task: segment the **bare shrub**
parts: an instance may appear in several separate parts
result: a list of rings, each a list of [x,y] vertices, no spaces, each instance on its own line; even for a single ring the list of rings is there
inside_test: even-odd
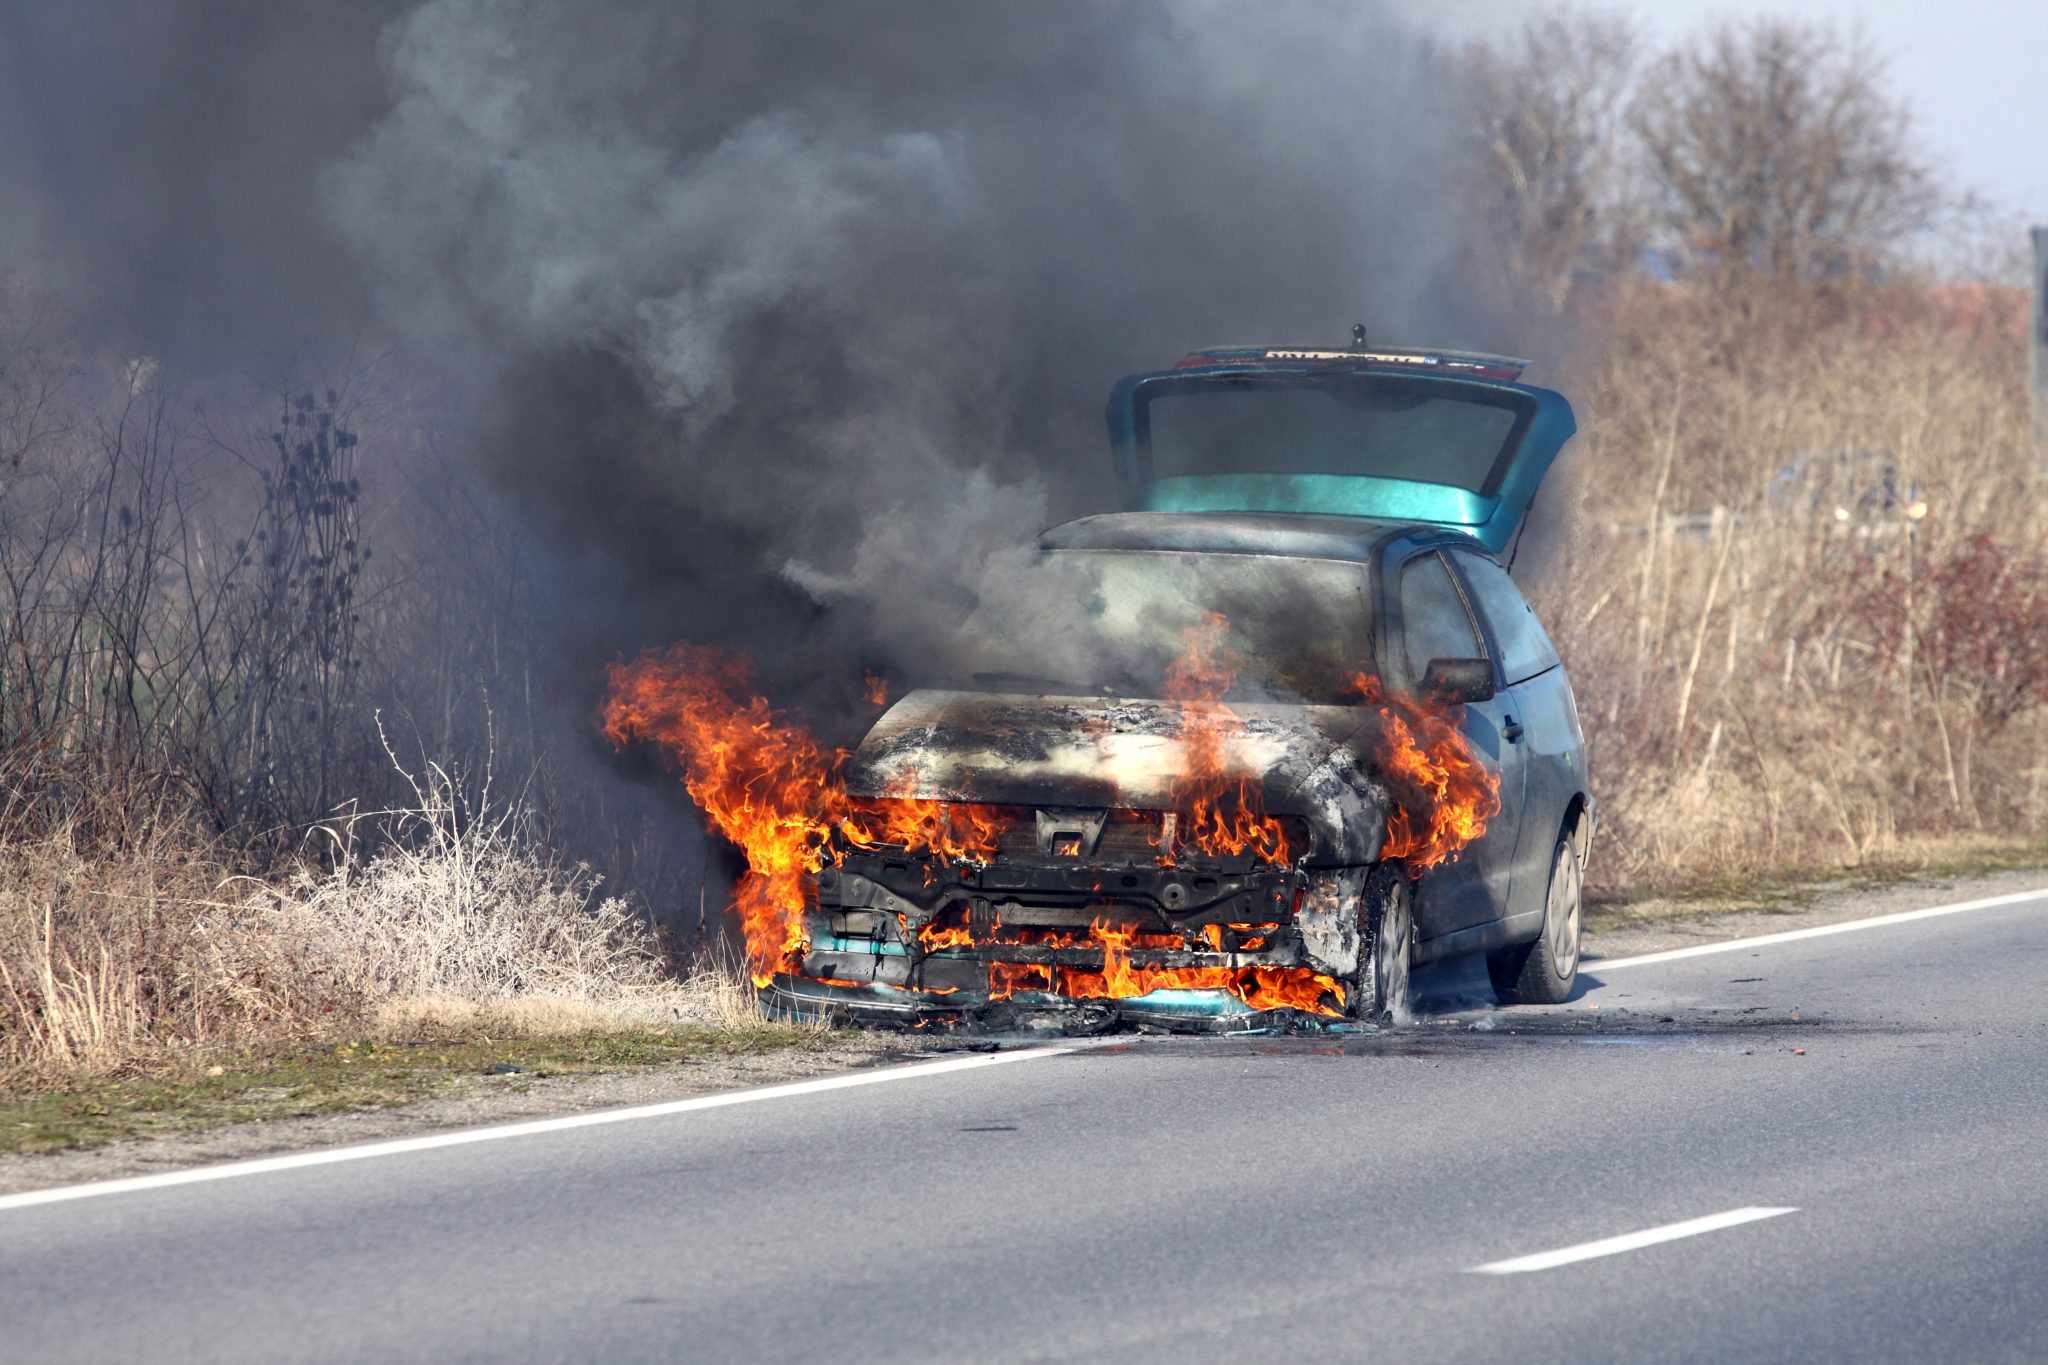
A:
[[[472,792],[440,765],[428,764],[411,781],[417,802],[336,832],[343,848],[328,866],[304,866],[275,884],[230,873],[214,847],[162,819],[141,842],[93,846],[70,827],[36,842],[0,845],[0,1073],[91,1074],[169,1060],[193,1048],[315,1038],[351,1030],[414,1038],[439,1033],[511,1035],[615,1030],[681,1022],[751,1026],[760,1022],[758,1004],[740,1004],[715,972],[678,982],[644,917],[621,898],[602,896],[589,869],[563,861],[534,839],[532,813],[518,801],[498,801],[484,779]]]
[[[1632,177],[1625,116],[1642,49],[1632,23],[1620,13],[1557,8],[1536,14],[1496,43],[1474,43],[1464,52],[1461,72],[1470,85],[1469,132],[1475,144],[1472,166],[1476,219],[1497,227],[1486,246],[1500,286],[1530,290],[1551,312],[1563,312],[1574,293],[1623,272],[1641,247],[1643,200],[1639,178]]]
[[[2024,380],[2023,297],[1899,284],[1835,292],[1835,312],[1809,311],[1801,329],[1730,326],[1730,316],[1752,302],[1682,285],[1636,287],[1612,313],[1613,340],[1584,362],[1575,385],[1588,421],[1575,462],[1579,526],[1532,589],[1558,634],[1581,697],[1609,839],[1595,871],[1603,890],[1917,858],[1941,838],[2038,837],[2042,827],[2043,701],[2035,642],[2048,635],[2039,528],[2026,498],[2033,453]],[[1794,314],[1810,303],[1786,287],[1781,311]],[[1721,341],[1735,346],[1731,363],[1716,363]]]
[[[521,797],[499,798],[488,762],[472,783],[436,761],[408,770],[393,753],[390,760],[414,795],[410,805],[378,813],[365,842],[354,819],[332,834],[338,848],[325,870],[301,870],[282,887],[261,889],[232,914],[251,916],[277,941],[295,943],[310,973],[391,1020],[457,1016],[512,1019],[628,1023],[713,1016],[708,992],[678,986],[644,916],[623,898],[600,895],[600,879],[585,865],[567,862],[541,842],[533,810]]]
[[[255,897],[279,938],[299,942],[352,996],[375,1001],[417,998],[485,1002],[521,998],[548,998],[592,1005],[636,1003],[672,994],[672,984],[642,917],[622,899],[598,895],[598,879],[584,866],[566,864],[535,841],[531,810],[519,802],[495,802],[486,776],[473,799],[441,765],[428,762],[418,774],[406,773],[416,804],[382,814],[372,855],[362,860],[353,828],[337,836],[343,845],[330,870],[298,873],[285,887]]]
[[[1694,270],[1724,273],[1755,271],[1779,280],[1820,278],[1867,264],[1934,222],[1944,200],[1931,169],[1912,144],[1909,109],[1886,83],[1883,60],[1865,41],[1823,25],[1779,18],[1719,21],[1696,39],[1660,57],[1641,84],[1631,116],[1660,192],[1672,259]]]
[[[530,803],[547,814],[547,832],[677,918],[697,884],[700,840],[674,837],[678,806],[646,788],[622,783],[588,737],[585,711],[544,665],[542,598],[551,588],[531,532],[486,490],[460,451],[440,437],[433,375],[375,366],[237,399],[179,393],[155,362],[88,365],[66,345],[59,313],[0,278],[0,841],[36,841],[63,827],[93,844],[95,821],[142,827],[162,809],[223,839],[223,856],[266,874],[307,855],[306,833],[344,809],[400,805],[413,795],[388,763],[372,718],[378,707],[408,716],[431,751],[476,763],[488,745],[539,778]],[[113,787],[132,798],[126,808],[95,795]]]

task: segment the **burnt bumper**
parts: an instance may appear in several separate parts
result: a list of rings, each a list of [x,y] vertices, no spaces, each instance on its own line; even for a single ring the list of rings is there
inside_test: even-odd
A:
[[[1091,1035],[1127,1026],[1183,1033],[1221,1034],[1290,1032],[1344,1027],[1343,1020],[1291,1009],[1258,1010],[1220,990],[1164,990],[1122,999],[1075,998],[1048,992],[1018,992],[999,1000],[982,997],[970,1001],[924,992],[877,986],[858,986],[791,975],[778,975],[762,993],[763,1005],[775,1016],[794,1019],[823,1019],[875,1026],[938,1031],[957,1029],[997,1033]]]
[[[1346,980],[1356,967],[1355,907],[1343,894],[1356,878],[1251,862],[1207,867],[1032,862],[967,864],[898,856],[855,856],[819,875],[806,950],[796,970],[777,977],[765,993],[767,1005],[781,1013],[923,1028],[965,1026],[1001,1031],[1097,1032],[1122,1024],[1194,1032],[1261,1032],[1342,1019]]]

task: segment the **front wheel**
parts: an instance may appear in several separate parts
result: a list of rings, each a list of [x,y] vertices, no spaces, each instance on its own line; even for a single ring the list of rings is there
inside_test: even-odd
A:
[[[1575,984],[1581,949],[1582,872],[1568,831],[1559,841],[1553,857],[1542,927],[1535,942],[1510,947],[1488,955],[1487,966],[1496,996],[1502,1004],[1560,1004],[1569,999]]]
[[[1405,1022],[1409,1018],[1410,969],[1413,947],[1412,883],[1404,868],[1384,863],[1368,878],[1363,896],[1359,969],[1350,984],[1352,1017],[1381,1025]]]

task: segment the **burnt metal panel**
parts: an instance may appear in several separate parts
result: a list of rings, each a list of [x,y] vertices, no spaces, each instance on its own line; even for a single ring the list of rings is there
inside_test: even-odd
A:
[[[918,690],[905,695],[871,728],[846,768],[847,789],[856,796],[982,803],[1035,809],[1119,808],[1167,812],[1174,806],[1171,785],[1180,772],[1181,710],[1170,703],[1146,700]],[[1387,794],[1361,765],[1359,747],[1378,714],[1366,707],[1248,703],[1231,706],[1243,725],[1232,741],[1261,781],[1266,812],[1303,819],[1312,833],[1312,860],[1319,864],[1372,862],[1383,834]]]

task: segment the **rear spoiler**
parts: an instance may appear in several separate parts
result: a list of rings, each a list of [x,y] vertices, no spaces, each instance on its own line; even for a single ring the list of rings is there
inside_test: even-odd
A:
[[[1467,377],[1514,381],[1529,367],[1530,360],[1476,353],[1421,349],[1389,348],[1332,350],[1328,349],[1240,346],[1218,346],[1193,351],[1176,363],[1174,369],[1244,366],[1282,366],[1317,365],[1405,369]]]

